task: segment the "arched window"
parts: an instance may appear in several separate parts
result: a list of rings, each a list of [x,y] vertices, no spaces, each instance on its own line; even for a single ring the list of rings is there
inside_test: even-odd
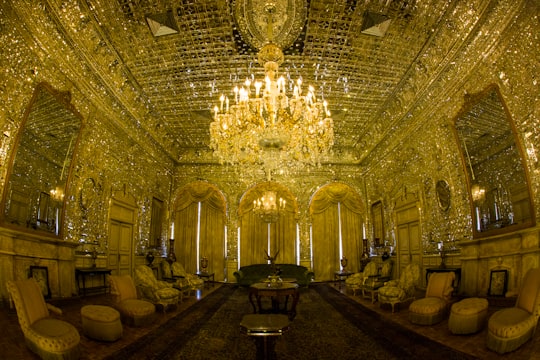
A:
[[[240,231],[239,240],[240,257],[239,262],[241,266],[253,264],[266,263],[266,251],[273,256],[279,251],[276,263],[283,263],[298,264],[298,241],[297,220],[296,216],[298,212],[297,201],[291,192],[284,186],[274,182],[266,182],[257,185],[247,191],[241,198],[238,214]],[[276,222],[268,223],[262,220],[253,210],[253,202],[261,197],[268,190],[274,191],[278,198],[282,198],[286,201],[286,205],[281,214]]]
[[[187,272],[194,273],[200,270],[200,260],[205,256],[208,260],[208,267],[207,271],[215,273],[215,281],[224,281],[226,272],[226,251],[225,247],[226,203],[223,195],[215,186],[204,182],[195,182],[185,186],[177,195],[173,210],[173,217],[175,224],[175,253],[178,261],[183,264]]]
[[[348,270],[357,271],[360,266],[360,255],[362,250],[363,222],[365,210],[358,193],[348,185],[340,183],[332,183],[321,188],[314,194],[310,206],[310,212],[312,224],[312,240],[313,268],[317,281],[332,280],[335,272],[341,269],[340,260],[344,255],[348,260]]]

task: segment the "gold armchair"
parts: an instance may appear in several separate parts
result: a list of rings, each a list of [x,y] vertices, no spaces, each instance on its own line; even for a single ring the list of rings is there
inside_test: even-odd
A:
[[[389,259],[384,261],[383,262],[380,271],[375,275],[370,275],[365,278],[362,287],[362,296],[365,298],[371,298],[373,304],[376,299],[376,291],[392,278],[393,261]]]
[[[204,285],[204,280],[199,278],[196,274],[190,274],[186,272],[182,264],[178,262],[173,262],[171,265],[172,277],[176,279],[184,279],[187,281],[188,289],[193,290],[202,289]]]
[[[442,321],[448,310],[448,304],[451,298],[453,290],[453,283],[455,279],[455,272],[442,272],[432,274],[429,278],[425,296],[424,298],[413,301],[409,307],[409,320],[413,323],[421,325],[433,325]]]
[[[155,317],[155,305],[149,301],[138,299],[137,291],[132,278],[128,275],[110,275],[109,280],[111,287],[111,295],[112,295],[115,308],[119,311],[123,322],[133,326],[143,326],[148,325],[154,321]]]
[[[420,279],[420,266],[416,263],[410,263],[403,271],[400,276],[399,280],[391,280],[385,283],[379,290],[378,296],[380,305],[387,303],[391,304],[393,313],[395,310],[395,305],[411,300],[414,300],[416,288]]]
[[[164,313],[170,305],[176,305],[182,298],[182,294],[180,290],[173,288],[174,284],[163,281],[157,280],[151,268],[146,265],[140,265],[135,268],[134,277],[136,287],[142,298],[148,300],[154,304],[162,306]]]
[[[512,351],[516,349],[533,337],[537,324],[540,313],[540,269],[536,268],[528,271],[523,281],[515,306],[497,311],[489,318],[488,325],[487,346],[488,348],[501,354]]]
[[[7,288],[15,305],[20,326],[24,335],[27,346],[42,359],[51,360],[65,360],[78,359],[80,355],[80,337],[79,333],[75,327],[69,323],[61,320],[50,317],[49,311],[53,312],[57,314],[62,314],[61,310],[45,302],[41,289],[35,279],[31,278],[30,279],[14,281],[7,281]]]
[[[378,275],[378,267],[376,262],[372,261],[367,264],[362,272],[356,273],[350,276],[345,280],[345,284],[346,288],[352,290],[353,295],[356,295],[356,291],[361,290],[365,282],[370,276],[374,276]]]

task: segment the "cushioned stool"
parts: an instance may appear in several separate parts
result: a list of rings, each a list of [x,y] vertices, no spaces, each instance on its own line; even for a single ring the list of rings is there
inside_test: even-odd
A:
[[[443,299],[435,297],[429,297],[425,298],[419,299],[411,303],[409,307],[409,319],[412,323],[422,325],[433,325],[442,321],[444,317],[447,312],[447,303]]]
[[[84,334],[92,339],[106,341],[115,341],[122,337],[123,330],[119,312],[111,307],[99,305],[88,305],[81,308],[82,325]]]
[[[483,328],[486,322],[488,309],[488,303],[487,299],[477,298],[467,298],[452,305],[448,325],[450,331],[454,334],[469,334],[478,332]]]

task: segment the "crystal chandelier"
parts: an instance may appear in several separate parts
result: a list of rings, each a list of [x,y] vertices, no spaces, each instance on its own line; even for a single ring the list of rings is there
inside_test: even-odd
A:
[[[219,102],[214,108],[213,121],[210,126],[210,145],[220,162],[233,164],[244,163],[262,163],[266,165],[271,162],[273,167],[284,163],[300,165],[319,165],[322,158],[330,152],[334,142],[333,122],[326,101],[316,95],[313,86],[303,86],[301,78],[295,82],[287,80],[282,76],[277,78],[279,65],[285,60],[281,48],[272,41],[272,16],[275,6],[269,2],[265,8],[268,20],[268,41],[258,52],[258,62],[264,66],[265,74],[265,81],[252,81],[248,79],[241,87],[235,86],[231,98],[221,95]]]
[[[279,218],[281,212],[285,209],[286,205],[286,200],[281,198],[277,199],[276,191],[265,191],[263,195],[258,199],[253,201],[253,210],[255,214],[260,216],[262,220],[266,223],[272,223],[276,222]]]

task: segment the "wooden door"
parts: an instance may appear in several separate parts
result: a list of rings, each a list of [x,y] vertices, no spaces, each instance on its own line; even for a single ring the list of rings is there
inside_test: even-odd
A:
[[[118,202],[114,201],[111,207],[109,225],[109,238],[108,261],[108,267],[112,270],[112,274],[121,275],[131,275],[134,255],[134,221],[136,212],[134,207],[128,204]]]
[[[131,224],[123,223],[112,219],[110,223],[109,248],[109,252],[108,261],[109,267],[114,275],[131,275],[132,241],[133,225]]]
[[[397,231],[397,249],[399,270],[399,274],[409,264],[413,262],[421,264],[422,255],[421,252],[421,238],[419,217],[419,213],[415,198],[411,201],[400,204],[401,206],[395,210]]]

